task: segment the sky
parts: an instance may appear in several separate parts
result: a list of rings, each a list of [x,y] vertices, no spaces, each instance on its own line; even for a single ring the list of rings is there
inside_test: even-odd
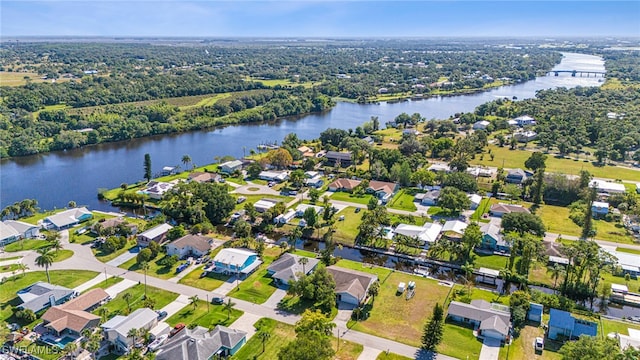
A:
[[[194,37],[433,37],[456,36],[493,37],[529,36],[544,37],[580,36],[640,36],[640,1],[478,1],[267,1],[217,1],[213,0],[187,1],[166,0],[162,1],[145,0],[141,1],[57,1],[1,0],[0,5],[0,34],[3,38],[19,36],[157,36]]]

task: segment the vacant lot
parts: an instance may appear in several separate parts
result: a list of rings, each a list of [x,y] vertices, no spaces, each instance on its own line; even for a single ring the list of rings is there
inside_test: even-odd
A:
[[[7,252],[16,252],[30,250],[36,250],[42,248],[47,247],[51,245],[48,241],[44,240],[30,239],[25,239],[9,244],[3,249]]]
[[[154,276],[163,279],[168,279],[174,277],[176,274],[176,270],[178,266],[184,263],[184,261],[177,261],[174,265],[169,267],[161,265],[160,261],[165,258],[166,254],[161,252],[156,257],[156,258],[148,262],[149,266],[147,273],[148,276]],[[135,271],[144,274],[144,270],[140,266],[138,262],[136,256],[118,267],[131,271]]]
[[[203,266],[200,266],[178,281],[179,283],[209,291],[213,291],[219,287],[230,278],[230,276],[213,272],[204,277],[200,277],[203,271]]]
[[[126,315],[135,310],[144,306],[145,284],[138,284],[120,293],[112,300],[103,306],[93,311],[94,314],[100,314],[100,309],[105,308],[109,310],[109,318],[115,315]],[[162,308],[173,301],[178,297],[178,294],[150,286],[147,286],[146,296],[155,302],[153,308],[157,310]],[[131,294],[131,298],[128,303],[125,298],[125,294]]]
[[[228,326],[243,314],[241,310],[232,309],[229,313],[223,309],[222,305],[207,304],[207,302],[202,300],[198,300],[195,309],[193,305],[189,304],[165,321],[172,326],[174,326],[178,323],[183,323],[187,325],[194,324],[202,326],[206,328],[212,328],[217,325]]]
[[[347,192],[343,192],[339,191],[340,192],[335,192],[329,197],[333,200],[348,202],[360,204],[367,205],[373,196],[369,194],[365,194],[358,196]]]
[[[389,203],[388,207],[401,210],[410,211],[416,211],[417,209],[414,201],[416,190],[408,189],[402,189],[397,193]]]
[[[535,353],[533,345],[536,337],[544,337],[544,330],[539,327],[526,325],[522,330],[519,337],[514,340],[511,345],[501,348],[499,356],[499,360],[516,359],[548,359],[550,360],[561,359],[561,355],[556,352],[558,346],[547,339],[545,341],[545,350],[541,353]]]

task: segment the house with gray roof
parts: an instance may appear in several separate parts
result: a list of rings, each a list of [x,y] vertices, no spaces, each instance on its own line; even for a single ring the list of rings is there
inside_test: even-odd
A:
[[[147,308],[140,308],[137,309],[127,316],[117,315],[100,326],[104,332],[104,338],[122,352],[127,352],[133,344],[133,339],[127,335],[131,329],[143,329],[150,330],[158,324],[158,315],[154,310]]]
[[[478,337],[486,337],[506,341],[510,336],[511,325],[510,318],[511,315],[508,307],[500,304],[490,303],[484,300],[472,300],[470,304],[454,301],[451,302],[448,308],[447,317],[457,322],[472,325],[478,332]]]
[[[480,229],[483,235],[482,241],[480,247],[487,250],[494,251],[505,252],[509,252],[511,247],[507,241],[505,241],[503,236],[501,233],[501,229],[499,225],[493,222],[489,222],[482,225]]]
[[[39,231],[38,226],[19,221],[13,220],[7,220],[3,221],[0,221],[0,247],[14,242],[23,238],[34,238],[39,235]]]
[[[45,218],[43,222],[44,227],[48,229],[63,230],[75,226],[81,222],[86,221],[92,218],[93,214],[85,207],[79,208],[72,208],[50,216]]]
[[[440,195],[441,191],[438,189],[433,189],[435,190],[431,190],[426,193],[420,193],[415,195],[415,201],[419,201],[421,205],[428,206],[433,206],[437,205],[438,199]]]
[[[330,266],[326,268],[332,276],[336,284],[335,290],[338,302],[342,302],[353,305],[360,305],[366,300],[368,289],[374,282],[378,281],[378,277],[373,274],[358,271],[334,266]]]
[[[206,360],[225,357],[233,355],[246,343],[246,332],[218,325],[211,331],[199,325],[192,329],[186,328],[171,338],[159,348],[155,358],[158,360],[172,360],[176,359],[189,360]]]
[[[73,298],[77,293],[73,290],[62,286],[46,283],[48,282],[39,281],[32,285],[17,292],[18,297],[22,300],[22,304],[18,305],[18,308],[25,309],[29,309],[36,313],[37,313],[52,306],[59,305]]]
[[[301,274],[307,275],[313,271],[319,263],[319,259],[305,257],[289,253],[285,253],[281,256],[268,267],[267,271],[279,286],[288,287],[290,281],[297,281]],[[301,264],[299,260],[303,258],[307,259],[306,264]]]
[[[169,230],[174,227],[166,223],[162,223],[137,235],[137,245],[143,247],[147,247],[151,241],[161,244],[165,241],[166,235]]]
[[[194,234],[188,234],[166,245],[167,253],[169,256],[176,255],[180,258],[185,258],[189,256],[198,257],[205,255],[210,251],[212,247],[213,239],[206,236]]]
[[[340,164],[341,167],[347,167],[352,165],[352,156],[351,152],[343,152],[329,151],[326,153],[327,165],[330,166],[336,166],[336,164]]]
[[[528,179],[528,175],[524,170],[517,168],[519,169],[514,169],[508,170],[505,180],[506,183],[517,184],[521,184]]]
[[[221,164],[219,165],[218,170],[223,173],[229,174],[233,173],[238,170],[241,170],[243,165],[242,161],[238,160],[233,160]]]

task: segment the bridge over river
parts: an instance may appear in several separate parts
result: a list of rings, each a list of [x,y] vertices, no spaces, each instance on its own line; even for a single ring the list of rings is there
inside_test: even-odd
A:
[[[546,75],[549,75],[553,74],[558,77],[560,73],[570,73],[572,77],[576,77],[578,73],[582,78],[585,74],[587,78],[588,77],[592,75],[595,77],[605,77],[605,72],[601,71],[585,70],[553,70],[546,73]]]

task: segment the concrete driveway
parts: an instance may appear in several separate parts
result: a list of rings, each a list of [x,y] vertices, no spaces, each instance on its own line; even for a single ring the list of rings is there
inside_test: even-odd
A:
[[[117,267],[128,261],[133,258],[136,257],[140,250],[137,246],[108,262],[107,261],[107,265],[109,265]]]
[[[501,343],[498,339],[485,338],[483,342],[479,358],[479,360],[497,360],[499,357],[499,352],[501,347]]]
[[[245,313],[228,327],[231,327],[229,328],[243,331],[247,333],[246,337],[248,341],[256,332],[254,325],[262,316],[254,314],[249,313]]]
[[[131,287],[135,286],[138,282],[131,280],[127,279],[124,279],[124,280],[110,287],[105,290],[113,300],[119,293]]]
[[[179,295],[179,297],[178,298],[161,309],[161,311],[166,311],[168,315],[164,318],[168,318],[170,317],[179,311],[186,306],[190,304],[189,296],[185,295]]]

